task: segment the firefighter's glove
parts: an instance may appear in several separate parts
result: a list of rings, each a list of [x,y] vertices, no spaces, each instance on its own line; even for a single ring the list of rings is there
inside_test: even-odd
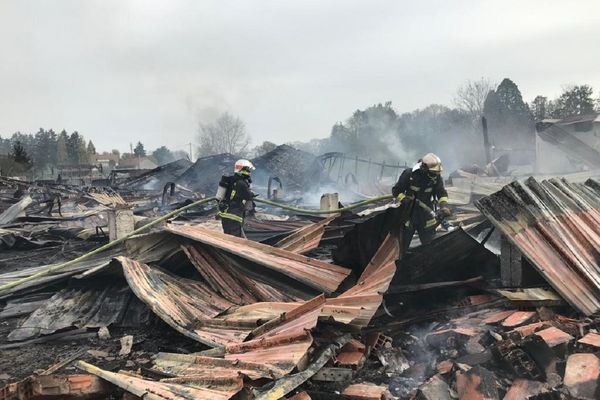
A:
[[[407,205],[411,203],[414,199],[412,196],[406,196],[403,192],[396,197],[396,200],[402,205]]]
[[[252,202],[251,200],[249,207],[248,211],[247,209],[247,214],[250,216],[254,217],[256,214],[256,205],[253,200]]]
[[[443,220],[451,216],[452,214],[449,208],[445,207],[441,207],[436,213],[436,218],[437,216],[438,220]]]

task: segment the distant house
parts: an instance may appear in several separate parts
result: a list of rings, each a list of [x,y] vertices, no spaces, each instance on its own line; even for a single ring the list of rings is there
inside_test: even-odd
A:
[[[157,164],[152,161],[149,157],[138,157],[132,156],[134,157],[122,157],[118,164],[118,169],[139,169],[150,170],[156,168]]]
[[[90,155],[90,163],[97,165],[100,165],[105,175],[110,171],[116,167],[119,162],[119,154],[105,153],[103,154],[96,154]]]
[[[537,169],[539,173],[561,173],[600,169],[600,113],[593,113],[584,115],[574,116],[562,119],[547,119],[536,123],[536,137]]]
[[[61,165],[56,167],[58,177],[57,180],[62,183],[76,185],[87,185],[91,184],[93,180],[99,179],[103,177],[102,172],[98,165],[86,164],[84,165]]]

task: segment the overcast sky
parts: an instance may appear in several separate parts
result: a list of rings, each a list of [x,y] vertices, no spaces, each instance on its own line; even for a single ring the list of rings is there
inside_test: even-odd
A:
[[[279,143],[327,136],[333,123],[348,118],[355,109],[390,100],[400,113],[436,103],[450,104],[457,87],[466,80],[487,77],[498,82],[505,76],[515,80],[528,102],[538,94],[557,96],[564,85],[587,83],[600,90],[600,1],[528,0],[418,1],[337,0],[299,1],[204,1],[100,0],[46,1],[0,0],[0,133],[3,137],[17,131],[32,133],[40,127],[79,132],[94,141],[98,150],[128,150],[130,142],[142,141],[149,150],[164,144],[173,149],[187,149],[186,143],[194,141],[199,121],[208,122],[224,110],[241,116],[255,144],[267,139]]]

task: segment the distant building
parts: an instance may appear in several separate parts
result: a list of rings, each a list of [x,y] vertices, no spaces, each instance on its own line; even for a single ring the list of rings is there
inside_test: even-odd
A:
[[[536,137],[537,169],[538,173],[561,173],[600,169],[600,113],[591,113],[586,115],[574,116],[562,119],[547,119],[536,123]]]
[[[90,155],[90,163],[95,164],[101,166],[105,176],[106,175],[119,164],[119,154],[105,153],[103,154],[96,154]]]
[[[90,185],[92,181],[103,177],[101,166],[97,165],[89,165],[63,165],[56,167],[57,176],[58,176],[57,180],[61,183],[75,185]]]
[[[149,157],[141,157],[131,156],[129,157],[121,157],[118,164],[118,169],[139,169],[150,170],[156,168],[158,165],[152,161]]]

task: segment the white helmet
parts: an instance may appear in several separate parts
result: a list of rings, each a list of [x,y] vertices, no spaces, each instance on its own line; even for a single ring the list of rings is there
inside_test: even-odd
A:
[[[234,172],[237,173],[244,175],[250,175],[250,172],[256,169],[252,163],[248,160],[244,159],[237,160],[234,166]]]
[[[440,174],[443,171],[441,159],[436,155],[433,153],[429,153],[422,157],[422,164],[425,166],[428,171]]]

